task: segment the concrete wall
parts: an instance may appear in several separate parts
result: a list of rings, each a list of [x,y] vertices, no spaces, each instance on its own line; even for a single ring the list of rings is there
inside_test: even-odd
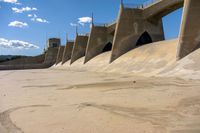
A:
[[[141,9],[123,8],[125,7],[121,6],[120,10],[117,24],[113,42],[113,46],[111,55],[111,59],[110,62],[114,61],[116,59],[120,56],[127,52],[136,47],[136,43],[140,37],[145,31],[148,32],[151,37],[153,42],[157,41],[164,40],[164,35],[162,23],[162,20],[156,20],[153,22],[143,19],[143,10]]]
[[[93,25],[91,29],[90,35],[88,40],[86,52],[85,59],[84,63],[88,62],[90,60],[94,57],[100,54],[103,50],[106,44],[109,42],[110,38],[109,36],[110,36],[107,30],[107,27],[103,26],[95,26]],[[112,41],[111,42],[112,44]]]
[[[60,46],[58,50],[57,59],[56,60],[56,64],[60,64],[58,63],[62,62],[63,55],[65,47],[66,46]]]
[[[200,0],[185,0],[182,22],[181,26],[181,30],[179,39],[179,43],[177,55],[177,59],[180,59],[186,56],[192,52],[200,47]]]
[[[71,64],[77,60],[78,59],[84,56],[85,56],[88,39],[88,36],[77,35],[75,41],[73,48],[71,59],[70,65]]]
[[[35,63],[31,62],[33,63],[22,63],[14,64],[0,65],[0,70],[16,70],[31,69],[39,69],[48,68],[55,64],[58,51],[58,47],[54,47],[56,48],[48,48],[48,49],[45,54],[45,57],[44,62]]]
[[[0,65],[17,65],[26,64],[30,64],[43,63],[45,58],[45,55],[43,54],[41,55],[40,55],[33,57],[24,57],[17,59],[15,59],[13,60],[0,63]]]
[[[50,48],[52,47],[48,48],[48,49],[45,56],[45,60],[43,64],[47,67],[49,67],[55,64],[56,62],[58,51],[58,49],[59,47]]]
[[[62,64],[63,64],[71,59],[72,52],[74,43],[72,40],[71,42],[67,42],[66,46],[65,47],[62,59]]]

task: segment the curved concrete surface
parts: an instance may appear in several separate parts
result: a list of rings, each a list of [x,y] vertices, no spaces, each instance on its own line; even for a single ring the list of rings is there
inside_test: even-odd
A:
[[[110,52],[103,53],[97,56],[85,64],[83,64],[84,60],[84,56],[75,62],[70,66],[68,62],[63,66],[58,67],[61,68],[68,68],[72,70],[86,71],[103,72],[122,73],[131,74],[142,74],[147,76],[159,74],[161,72],[166,69],[174,63],[176,62],[176,50],[178,42],[177,38],[176,40],[163,41],[145,45],[132,50],[125,54],[120,57],[112,63],[110,65],[109,62]]]

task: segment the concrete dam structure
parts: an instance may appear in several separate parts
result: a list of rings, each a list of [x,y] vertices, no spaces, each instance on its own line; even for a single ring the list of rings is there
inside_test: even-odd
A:
[[[143,64],[154,66],[156,71],[156,65],[160,66],[157,72],[166,69],[166,65],[169,67],[197,49],[200,47],[200,41],[199,37],[200,29],[198,25],[200,21],[200,2],[197,0],[157,0],[149,5],[140,5],[132,6],[121,3],[117,20],[113,23],[109,24],[96,24],[92,21],[91,32],[87,35],[81,35],[77,34],[75,41],[67,41],[66,46],[60,46],[60,40],[56,38],[49,39],[48,45],[49,49],[46,51],[44,60],[45,68],[56,65],[61,67],[60,65],[66,66],[72,69],[77,68],[89,70],[93,70],[93,67],[102,66],[99,69],[112,72],[116,72],[118,71],[123,72],[127,71],[138,73],[135,69],[139,68],[145,71],[147,70]],[[180,35],[176,41],[165,41],[162,21],[162,17],[182,7],[183,7],[183,14],[181,26]],[[9,66],[14,66],[23,69],[27,67],[21,65],[15,65],[15,61],[11,61]],[[28,67],[26,69],[39,68],[40,67],[25,63],[26,65],[34,67]],[[161,49],[163,48],[170,49],[167,53]],[[154,51],[152,54],[147,53],[148,49]],[[5,65],[1,64],[1,69],[5,69]],[[161,66],[154,62],[162,62]],[[121,70],[121,68],[128,68],[125,70]],[[11,68],[13,67],[6,67],[6,69]],[[44,68],[42,64],[40,68]],[[137,57],[133,57],[134,54]],[[145,50],[142,51],[143,47]]]
[[[76,34],[76,39],[70,40],[66,39],[66,45],[62,47],[60,38],[49,38],[44,52],[40,55],[33,57],[27,57],[0,63],[0,105],[0,133],[200,133],[200,35],[200,0],[149,0],[152,2],[147,4],[128,5],[122,2],[120,6],[120,10],[117,19],[111,23],[107,24],[99,24],[92,20],[89,34]],[[180,25],[180,33],[177,39],[165,40],[163,27],[162,17],[172,12],[183,7],[182,21]],[[62,5],[70,6],[75,10],[75,7],[71,6],[69,0],[61,2]],[[86,6],[88,11],[88,5],[86,1],[80,7]],[[111,6],[108,6],[108,11],[112,7],[114,2],[110,0]],[[91,6],[99,6],[96,0]],[[107,8],[101,7],[97,7],[100,11]],[[48,7],[49,11],[57,12]],[[51,6],[52,3],[43,6]],[[105,7],[105,2],[101,4]],[[75,2],[84,2],[79,0]],[[62,13],[68,13],[61,10]]]

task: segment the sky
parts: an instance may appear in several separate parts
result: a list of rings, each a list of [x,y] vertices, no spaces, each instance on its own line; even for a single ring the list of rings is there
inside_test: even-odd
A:
[[[90,26],[92,14],[93,14],[95,23],[108,23],[113,22],[117,18],[119,10],[120,0],[0,0],[0,55],[27,55],[32,56],[37,55],[42,53],[44,48],[46,45],[46,40],[51,37],[59,37],[62,41],[62,45],[65,45],[66,41],[66,34],[69,40],[74,40],[76,31],[76,26],[78,26],[78,33],[88,33],[90,30]],[[181,19],[182,13],[182,9],[179,9],[163,18],[163,23],[165,35],[165,39],[170,39],[177,38],[179,33]],[[143,3],[150,0],[124,0],[124,3],[138,4]]]

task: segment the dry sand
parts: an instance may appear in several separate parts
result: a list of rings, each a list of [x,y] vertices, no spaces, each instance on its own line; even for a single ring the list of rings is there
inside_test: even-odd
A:
[[[41,70],[7,71],[0,71],[0,133],[200,133],[200,80],[185,80],[177,78],[172,78],[140,77],[129,75],[87,72],[83,71],[69,71],[62,69],[52,69]]]

